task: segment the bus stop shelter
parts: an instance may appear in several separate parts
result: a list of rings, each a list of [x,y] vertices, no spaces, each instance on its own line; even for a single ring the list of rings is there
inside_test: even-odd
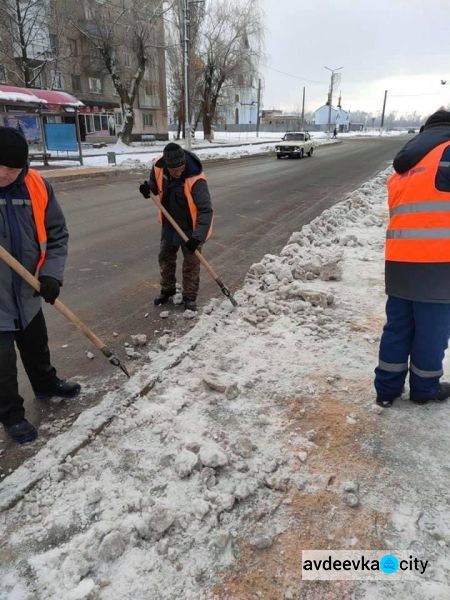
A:
[[[78,114],[79,109],[84,106],[77,98],[65,92],[53,90],[46,90],[0,85],[0,125],[15,128],[22,132],[28,141],[29,147],[30,160],[42,160],[46,166],[50,160],[77,160],[83,164]]]

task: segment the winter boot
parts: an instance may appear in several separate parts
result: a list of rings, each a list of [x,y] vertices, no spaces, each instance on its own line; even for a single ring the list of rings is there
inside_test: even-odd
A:
[[[387,400],[377,397],[376,400],[376,404],[384,408],[390,407],[393,405],[395,398],[393,399]]]
[[[183,298],[184,305],[184,309],[187,310],[195,312],[197,311],[197,306],[196,301],[191,299]]]
[[[400,393],[398,397],[388,400],[379,398],[378,396],[376,399],[376,403],[380,406],[385,408],[390,407],[393,405],[394,401],[402,397],[400,396],[405,392],[405,388],[403,387],[401,394]]]
[[[38,432],[36,428],[29,422],[25,419],[4,428],[8,434],[15,442],[19,444],[23,444],[31,442],[35,440],[38,436]]]
[[[161,292],[154,300],[154,305],[157,306],[163,305],[167,303],[168,303],[169,299],[176,294],[176,290],[172,290],[168,291],[161,291]]]
[[[56,378],[52,385],[48,390],[39,392],[35,391],[35,395],[38,400],[48,400],[53,397],[56,396],[63,398],[73,398],[79,395],[81,390],[80,384],[73,382],[67,382],[58,378]]]
[[[441,402],[445,400],[450,397],[450,383],[446,382],[442,382],[439,386],[439,390],[438,391],[436,397],[431,399],[427,398],[420,399],[420,398],[410,398],[411,402],[421,405],[426,404],[431,401],[436,401]]]

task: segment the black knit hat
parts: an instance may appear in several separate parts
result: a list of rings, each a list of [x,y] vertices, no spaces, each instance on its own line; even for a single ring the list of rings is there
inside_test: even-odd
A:
[[[26,166],[28,158],[28,144],[24,136],[18,130],[7,127],[0,127],[0,165],[12,168],[22,168]]]
[[[185,151],[177,144],[172,142],[167,144],[163,152],[163,156],[167,167],[171,169],[175,169],[185,164]]]
[[[445,110],[438,110],[429,117],[425,123],[424,129],[428,129],[430,127],[434,127],[442,125],[450,126],[450,112]]]

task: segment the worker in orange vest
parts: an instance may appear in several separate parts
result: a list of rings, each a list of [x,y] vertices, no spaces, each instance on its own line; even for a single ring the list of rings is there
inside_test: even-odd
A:
[[[149,198],[151,192],[159,196],[160,201],[189,239],[185,243],[166,218],[160,214],[159,218],[162,228],[159,261],[161,277],[161,293],[153,300],[156,306],[165,305],[176,292],[176,268],[177,254],[181,246],[183,257],[183,300],[185,310],[197,311],[196,301],[200,278],[200,262],[195,254],[196,249],[201,252],[204,242],[210,238],[212,230],[213,212],[209,190],[200,159],[194,153],[183,150],[177,143],[168,143],[164,149],[163,155],[154,161],[149,180],[140,185],[140,192],[145,198]]]
[[[40,282],[40,294],[46,302],[53,303],[59,295],[67,252],[68,234],[63,214],[50,184],[41,177],[37,171],[28,168],[28,144],[23,135],[15,129],[0,127],[0,244],[32,273],[38,277]],[[54,396],[72,398],[80,394],[80,385],[59,379],[50,359],[47,331],[39,295],[4,263],[0,260],[0,420],[10,437],[19,444],[33,441],[37,436],[37,429],[25,419],[24,400],[19,394],[18,387],[15,344],[19,350],[23,364],[37,399],[46,400]]]
[[[444,400],[450,396],[450,384],[439,380],[443,374],[442,363],[450,334],[450,111],[439,110],[428,118],[422,132],[407,143],[393,161],[395,172],[388,182],[388,195],[390,219],[386,235],[385,272],[387,303],[386,310],[387,318],[380,344],[379,359],[375,380],[378,404],[387,407],[402,394],[406,376],[409,370],[410,400],[417,404]]]

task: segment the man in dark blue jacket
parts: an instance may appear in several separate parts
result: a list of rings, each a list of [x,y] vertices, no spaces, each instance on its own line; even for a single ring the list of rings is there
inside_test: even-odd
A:
[[[140,191],[144,197],[149,198],[151,192],[159,197],[162,204],[189,239],[185,244],[166,218],[161,215],[162,227],[159,260],[161,276],[161,292],[154,302],[156,306],[166,304],[176,292],[176,264],[178,251],[181,247],[183,255],[183,299],[185,309],[195,311],[200,278],[200,263],[195,254],[196,250],[201,251],[203,244],[209,237],[212,225],[213,211],[207,182],[199,159],[195,154],[184,150],[176,143],[169,143],[165,148],[162,157],[154,163],[149,180],[140,186]]]
[[[40,294],[46,302],[53,303],[59,295],[67,253],[68,234],[63,214],[49,183],[42,179],[37,172],[27,170],[28,145],[21,133],[13,129],[0,127],[0,244],[33,274],[37,272],[44,251],[45,258],[39,268]],[[24,367],[37,398],[43,400],[56,396],[65,397],[76,397],[80,391],[80,384],[65,382],[57,377],[55,368],[51,365],[46,325],[41,306],[41,299],[34,290],[4,263],[0,260],[0,421],[12,439],[19,443],[29,442],[37,438],[37,429],[25,419],[24,402],[18,390],[15,344],[18,347]],[[45,202],[45,209],[39,217],[37,192],[32,181],[40,183]],[[44,244],[39,241],[40,219],[42,219],[46,239]]]

